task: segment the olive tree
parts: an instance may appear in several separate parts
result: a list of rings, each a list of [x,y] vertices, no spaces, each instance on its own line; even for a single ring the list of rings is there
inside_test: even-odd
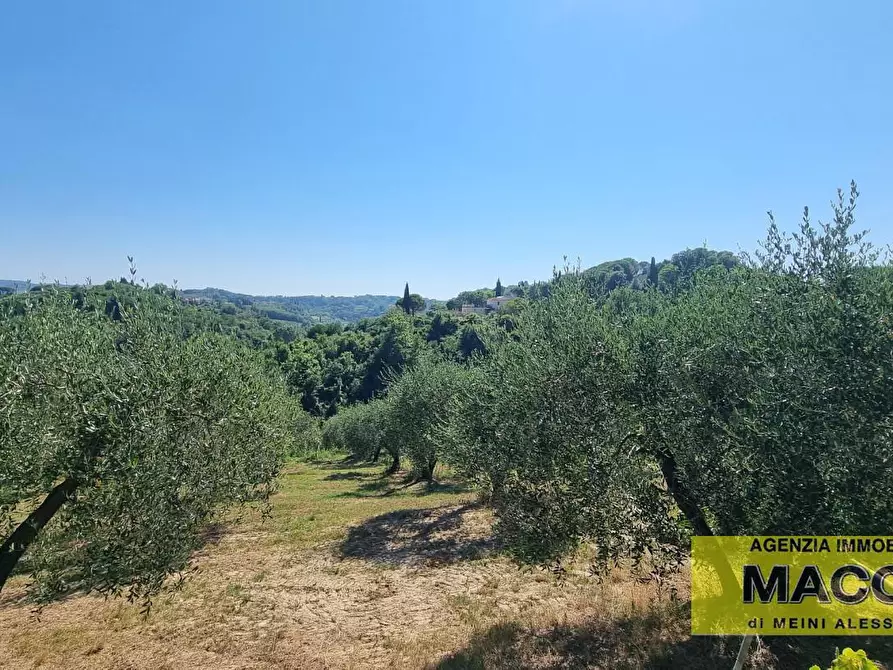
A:
[[[0,548],[0,588],[20,561],[33,577],[35,595],[44,598],[76,588],[116,594],[126,587],[130,598],[148,598],[185,565],[203,524],[229,504],[268,500],[284,453],[292,448],[301,411],[257,356],[225,337],[203,334],[184,339],[176,303],[146,291],[113,322],[99,310],[75,309],[67,292],[46,291],[26,305],[19,315],[0,315],[0,529],[6,539]]]
[[[388,448],[397,449],[411,460],[413,474],[418,478],[432,481],[437,463],[442,454],[444,427],[452,420],[453,399],[464,387],[468,374],[464,366],[430,355],[420,357],[413,366],[404,370],[402,374],[390,380],[387,398],[383,402],[384,426],[383,439]]]
[[[887,501],[893,490],[893,273],[888,265],[880,265],[861,233],[852,232],[857,191],[853,185],[848,201],[841,192],[832,221],[815,230],[806,214],[798,232],[788,238],[772,222],[767,240],[750,268],[732,273],[707,273],[695,289],[651,318],[639,322],[633,335],[638,356],[630,393],[636,407],[637,445],[675,473],[683,487],[694,532],[729,534],[886,534],[893,520]]]
[[[289,400],[292,417],[293,436],[289,443],[287,455],[291,457],[306,457],[317,453],[322,446],[322,429],[321,420],[311,415]]]
[[[533,302],[518,317],[512,332],[490,342],[489,353],[470,374],[467,389],[459,400],[460,417],[452,423],[448,450],[457,469],[481,481],[488,489],[498,517],[497,529],[521,560],[542,561],[558,558],[584,540],[594,542],[601,562],[626,555],[674,559],[681,535],[672,515],[672,503],[657,485],[662,475],[652,459],[630,453],[631,410],[624,395],[628,365],[624,336],[609,312],[589,298],[584,276],[565,271],[547,300]]]
[[[385,402],[382,398],[363,403],[340,407],[338,413],[326,420],[323,429],[323,443],[327,448],[347,452],[354,458],[377,462],[383,448],[392,456],[391,468],[395,471],[399,468],[399,453],[387,448],[383,440],[383,414]]]
[[[483,482],[492,493],[501,531],[518,556],[527,560],[553,559],[584,541],[592,542],[603,559],[625,555],[671,566],[678,562],[688,534],[856,534],[885,533],[893,521],[886,502],[893,489],[893,272],[866,247],[862,233],[854,233],[855,186],[848,200],[841,193],[832,221],[815,229],[806,216],[798,234],[785,237],[773,226],[758,258],[745,268],[716,267],[701,272],[693,286],[674,292],[648,292],[601,304],[590,299],[575,272],[565,272],[547,300],[534,302],[519,317],[512,332],[492,341],[459,404],[463,419],[452,424],[449,451],[460,469]]]

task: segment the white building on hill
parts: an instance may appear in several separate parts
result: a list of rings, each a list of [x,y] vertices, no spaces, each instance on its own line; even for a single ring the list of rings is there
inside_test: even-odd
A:
[[[484,314],[499,310],[509,301],[514,298],[511,296],[500,296],[487,299],[485,306],[476,306],[472,304],[463,304],[459,310],[460,314]]]
[[[487,299],[487,309],[492,310],[498,310],[502,308],[506,303],[512,299],[512,297],[503,295],[503,296],[492,297]]]

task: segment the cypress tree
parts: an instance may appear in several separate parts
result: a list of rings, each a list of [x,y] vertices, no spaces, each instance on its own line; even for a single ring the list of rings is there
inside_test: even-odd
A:
[[[652,286],[657,287],[658,283],[659,275],[654,256],[651,259],[648,277],[649,281]]]
[[[402,308],[406,314],[410,314],[411,308],[410,290],[407,281],[405,288],[404,295],[402,301]]]
[[[498,278],[496,283],[495,290],[495,296],[499,297],[503,295],[503,287],[499,278]]]

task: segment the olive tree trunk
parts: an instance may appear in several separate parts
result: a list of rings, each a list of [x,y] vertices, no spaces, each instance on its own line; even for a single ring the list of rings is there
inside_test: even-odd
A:
[[[68,477],[54,488],[37,508],[31,512],[25,520],[21,522],[0,548],[0,591],[1,591],[21,557],[36,538],[39,533],[75,491],[78,485],[77,481],[72,478]]]

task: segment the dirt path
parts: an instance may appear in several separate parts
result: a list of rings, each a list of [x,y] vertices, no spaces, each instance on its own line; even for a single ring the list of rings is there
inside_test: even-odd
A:
[[[283,474],[281,490],[274,499],[274,521],[264,523],[252,514],[214,528],[195,560],[198,570],[182,590],[161,595],[147,620],[127,602],[80,595],[46,607],[37,621],[22,596],[22,577],[0,597],[0,668],[137,668],[141,669],[316,668],[708,668],[724,666],[733,653],[721,640],[690,640],[684,602],[656,601],[652,587],[615,576],[601,584],[574,575],[559,584],[548,572],[520,570],[496,552],[490,512],[476,504],[472,493],[446,485],[432,491],[416,486],[385,497],[381,494],[395,482],[381,479],[376,469],[328,465],[293,465]],[[768,655],[760,667],[773,667]]]

